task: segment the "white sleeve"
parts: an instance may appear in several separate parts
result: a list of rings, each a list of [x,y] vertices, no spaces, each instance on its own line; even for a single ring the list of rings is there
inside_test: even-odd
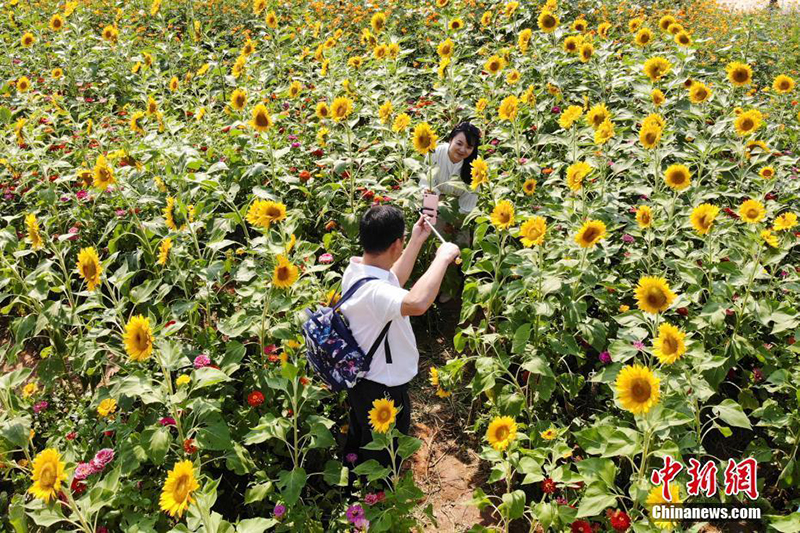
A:
[[[459,211],[462,213],[470,213],[477,205],[478,200],[478,196],[476,193],[468,192],[463,192],[459,199]]]
[[[376,320],[382,323],[386,323],[392,320],[402,318],[401,311],[402,302],[406,295],[410,291],[385,282],[372,282],[370,288],[371,294],[364,300],[370,302],[371,311]]]

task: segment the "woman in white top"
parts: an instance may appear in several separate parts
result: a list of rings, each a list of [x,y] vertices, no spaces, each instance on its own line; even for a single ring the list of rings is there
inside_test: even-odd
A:
[[[420,187],[425,191],[432,191],[440,195],[439,209],[435,228],[448,239],[462,247],[471,245],[470,231],[461,227],[464,216],[475,209],[479,196],[471,190],[472,175],[472,162],[476,159],[481,139],[480,130],[468,122],[458,124],[428,158],[428,162],[439,169],[421,178]],[[460,294],[461,277],[458,272],[448,272],[442,284],[440,301],[444,303],[451,299],[453,294]],[[463,188],[447,184],[453,176],[458,176],[464,184]],[[449,198],[458,198],[458,209],[449,205]]]
[[[429,174],[421,179],[420,186],[425,190],[431,190],[441,195],[453,196],[458,198],[458,212],[462,215],[467,214],[473,210],[477,204],[478,196],[469,190],[471,183],[472,162],[477,156],[477,148],[480,143],[481,136],[478,128],[467,122],[462,122],[453,129],[450,133],[428,158],[429,163],[439,168],[432,176]],[[448,184],[452,176],[459,176],[465,185],[467,191]]]

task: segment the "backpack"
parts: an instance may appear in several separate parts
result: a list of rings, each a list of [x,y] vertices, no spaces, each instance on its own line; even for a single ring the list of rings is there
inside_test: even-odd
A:
[[[392,321],[387,323],[367,353],[361,349],[352,334],[346,318],[338,309],[344,303],[365,283],[379,278],[367,277],[356,281],[351,287],[333,307],[318,307],[317,311],[305,310],[309,317],[302,326],[306,344],[308,362],[322,381],[328,385],[335,392],[354,387],[360,378],[364,377],[369,370],[373,356],[382,341],[384,342],[387,365],[392,363],[387,335]]]

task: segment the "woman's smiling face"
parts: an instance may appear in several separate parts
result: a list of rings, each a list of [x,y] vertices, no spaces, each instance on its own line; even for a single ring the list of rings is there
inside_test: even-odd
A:
[[[466,137],[463,132],[459,132],[450,140],[448,152],[451,162],[458,163],[462,161],[474,151],[475,147],[468,144]]]

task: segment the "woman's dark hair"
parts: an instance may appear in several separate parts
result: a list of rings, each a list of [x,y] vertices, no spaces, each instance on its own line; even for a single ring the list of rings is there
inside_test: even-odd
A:
[[[461,179],[465,184],[470,185],[472,181],[471,173],[472,171],[472,161],[478,157],[478,149],[481,139],[481,132],[477,127],[468,122],[462,122],[455,127],[444,140],[449,143],[452,139],[460,133],[465,135],[467,143],[474,148],[471,154],[463,160],[460,175]]]
[[[359,234],[359,241],[365,253],[378,254],[385,252],[397,239],[403,239],[405,231],[405,222],[402,211],[397,207],[389,205],[378,205],[370,208],[365,212],[360,221]]]

